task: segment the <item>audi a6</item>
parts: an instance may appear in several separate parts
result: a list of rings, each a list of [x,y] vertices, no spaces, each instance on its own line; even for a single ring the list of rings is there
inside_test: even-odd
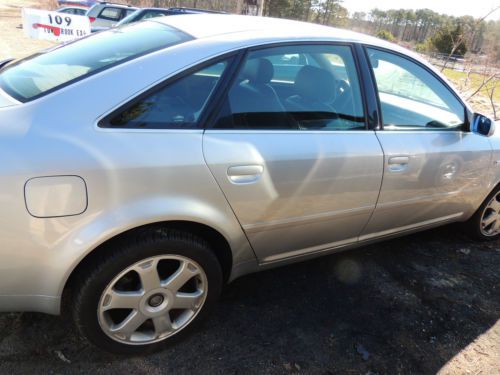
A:
[[[439,72],[417,55],[399,46],[372,37],[318,25],[267,18],[210,14],[198,14],[157,18],[99,33],[18,61],[4,62],[0,72],[0,311],[33,311],[54,314],[69,310],[81,334],[98,347],[111,352],[135,354],[157,350],[196,329],[213,307],[224,284],[246,274],[454,222],[461,222],[477,240],[497,240],[500,234],[500,137],[492,120],[473,111]]]

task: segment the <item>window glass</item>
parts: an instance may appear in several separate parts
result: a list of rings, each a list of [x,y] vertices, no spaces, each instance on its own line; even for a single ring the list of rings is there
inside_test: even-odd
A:
[[[365,123],[361,95],[355,65],[350,47],[331,45],[308,45],[300,46],[294,45],[257,50],[249,53],[229,91],[215,128],[252,129],[332,130],[344,130],[365,129]]]
[[[149,52],[184,42],[192,38],[178,30],[159,23],[147,22],[101,32],[68,44],[28,58],[9,65],[0,71],[0,87],[10,95],[21,101],[26,101],[69,82]]]
[[[140,18],[143,19],[147,19],[157,17],[165,16],[167,14],[157,11],[148,11],[144,13],[144,15]]]
[[[214,90],[227,65],[227,62],[220,62],[200,70],[194,73],[179,79],[136,102],[100,126],[105,127],[118,128],[153,129],[183,129],[196,128],[201,113]]]
[[[464,108],[460,102],[445,85],[424,68],[406,58],[394,54],[372,49],[368,49],[370,59],[378,88],[383,120],[385,129],[404,130],[434,130],[438,129],[449,130],[460,128],[464,122]]]
[[[115,8],[107,7],[105,8],[104,8],[99,16],[99,18],[101,18],[109,20],[116,21],[120,20],[122,12],[122,8]]]

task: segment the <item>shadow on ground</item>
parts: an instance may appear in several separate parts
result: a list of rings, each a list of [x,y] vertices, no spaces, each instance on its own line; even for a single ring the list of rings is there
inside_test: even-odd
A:
[[[492,328],[500,317],[500,243],[473,243],[461,234],[457,226],[435,230],[241,278],[227,287],[215,312],[200,332],[166,351],[144,358],[124,358],[101,353],[78,338],[70,323],[65,319],[33,313],[15,314],[0,314],[0,373],[72,373],[76,372],[137,373],[309,373],[376,374],[415,373],[434,374],[479,336]],[[496,341],[487,346],[493,353],[481,353],[493,357],[500,344]]]

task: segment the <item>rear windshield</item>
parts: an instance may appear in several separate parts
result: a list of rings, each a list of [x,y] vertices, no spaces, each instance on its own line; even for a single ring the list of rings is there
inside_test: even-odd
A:
[[[155,22],[146,22],[118,28],[95,34],[77,41],[27,58],[10,64],[0,71],[0,88],[13,97],[22,102],[33,100],[60,87],[141,55],[190,40],[192,37],[174,28]]]

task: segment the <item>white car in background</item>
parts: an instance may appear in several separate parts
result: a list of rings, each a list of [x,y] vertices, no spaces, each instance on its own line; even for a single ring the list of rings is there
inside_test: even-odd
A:
[[[56,12],[61,13],[67,14],[84,16],[87,14],[88,8],[83,7],[79,6],[65,6],[67,7],[63,7],[56,10]]]
[[[86,14],[90,20],[92,29],[96,29],[100,30],[103,28],[109,28],[115,26],[119,22],[131,14],[139,8],[126,5],[104,2],[98,2],[90,8]]]

